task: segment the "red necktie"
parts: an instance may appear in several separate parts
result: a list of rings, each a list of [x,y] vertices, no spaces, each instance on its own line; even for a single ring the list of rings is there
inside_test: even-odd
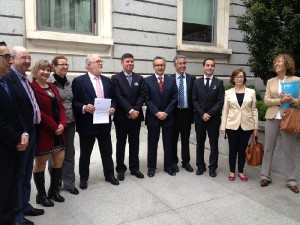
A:
[[[160,92],[163,92],[164,86],[163,80],[161,76],[157,79],[159,79],[159,84]]]

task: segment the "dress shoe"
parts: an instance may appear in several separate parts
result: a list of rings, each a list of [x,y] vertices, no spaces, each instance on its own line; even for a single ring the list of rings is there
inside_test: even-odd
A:
[[[149,169],[147,173],[148,176],[150,177],[154,177],[155,173],[155,170],[153,169]]]
[[[142,174],[139,170],[134,170],[130,172],[132,173],[131,174],[137,177],[138,178],[142,179],[143,178],[144,178],[143,172]]]
[[[228,178],[230,181],[234,181],[235,179],[235,175],[231,175],[231,173]]]
[[[271,182],[271,181],[266,179],[262,179],[260,182],[260,186],[263,187],[264,187],[268,186]]]
[[[18,222],[15,222],[12,224],[17,225],[33,225],[35,224],[31,221],[25,218],[22,219],[22,220]]]
[[[65,189],[65,190],[74,195],[78,195],[79,193],[78,189],[74,187],[73,188],[67,189]]]
[[[172,169],[166,169],[165,172],[169,174],[171,176],[175,176],[176,174],[176,172]]]
[[[248,180],[249,179],[245,176],[241,176],[239,173],[238,175],[242,182],[247,182]]]
[[[177,164],[173,164],[173,169],[176,173],[179,172],[179,168],[178,168]]]
[[[36,203],[39,204],[43,205],[45,207],[53,207],[54,205],[54,203],[48,198],[46,194],[37,194],[36,197]]]
[[[105,178],[105,181],[109,182],[113,185],[119,185],[119,181],[113,176],[107,178]]]
[[[196,175],[202,175],[205,171],[206,173],[206,168],[198,168],[196,172]]]
[[[33,208],[29,211],[24,212],[24,216],[39,216],[44,214],[44,210],[42,209],[35,208],[31,207]]]
[[[117,174],[117,179],[120,181],[124,181],[125,177],[125,174],[122,172],[121,172]]]
[[[299,193],[299,190],[297,185],[287,185],[291,191],[295,193]]]
[[[217,175],[216,170],[210,169],[209,172],[209,176],[214,177],[218,176]]]
[[[80,181],[80,186],[79,184],[80,189],[85,190],[83,189],[87,189],[88,185],[88,182],[86,181]]]
[[[185,170],[189,172],[193,172],[193,169],[189,163],[185,163],[187,164],[183,164],[182,167],[186,169]]]

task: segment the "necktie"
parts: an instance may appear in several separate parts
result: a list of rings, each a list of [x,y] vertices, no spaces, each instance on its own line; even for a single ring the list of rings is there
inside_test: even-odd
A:
[[[185,107],[184,96],[184,87],[183,80],[184,76],[182,75],[180,76],[179,77],[180,81],[179,82],[179,87],[178,94],[179,92],[179,97],[178,101],[179,105],[180,108],[184,108]]]
[[[209,89],[209,84],[210,78],[204,78],[206,79],[206,83],[205,88],[206,93],[208,93]]]
[[[0,77],[0,82],[7,93],[11,98],[11,95],[6,81],[1,78]]]
[[[97,98],[104,98],[104,96],[101,83],[102,83],[100,77],[95,77],[96,81],[96,92]]]
[[[163,92],[164,86],[163,80],[161,76],[157,79],[159,79],[159,84],[160,92]]]
[[[25,82],[26,85],[30,95],[29,97],[30,97],[34,110],[35,114],[34,112],[34,124],[39,124],[41,121],[41,113],[35,97],[35,95],[33,91],[27,78],[26,77],[22,77]]]
[[[128,79],[129,86],[131,86],[132,80],[132,75],[126,75],[127,81]]]

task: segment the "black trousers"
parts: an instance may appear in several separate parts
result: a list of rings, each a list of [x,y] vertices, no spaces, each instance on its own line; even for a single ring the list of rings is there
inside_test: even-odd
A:
[[[167,170],[172,168],[172,139],[173,135],[172,131],[173,127],[167,127],[163,125],[160,127],[147,127],[148,131],[148,150],[147,165],[148,169],[156,169],[157,159],[157,152],[158,144],[160,133],[160,128],[162,128],[163,147],[164,151],[164,170]]]
[[[18,193],[18,186],[19,168],[18,168],[16,160],[15,160],[11,162],[11,166],[7,167],[0,167],[0,179],[1,183],[0,188],[0,224],[13,224],[14,218],[14,209],[16,205]]]
[[[129,167],[130,171],[139,170],[139,139],[141,124],[141,123],[142,122],[133,120],[134,121],[130,121],[123,123],[115,123],[116,135],[117,142],[116,143],[116,170],[118,173],[121,172],[126,173],[124,172],[128,169],[127,168],[124,162],[127,137],[128,137],[129,149]]]
[[[205,168],[206,166],[204,159],[204,151],[206,138],[206,134],[208,135],[210,147],[209,166],[210,169],[215,170],[218,168],[218,156],[219,152],[218,147],[219,129],[221,121],[221,118],[218,116],[214,117],[210,117],[212,118],[208,121],[206,121],[206,122],[202,120],[195,123],[196,136],[197,141],[196,154],[196,164],[198,168]]]
[[[173,164],[178,164],[179,161],[177,153],[178,151],[178,142],[179,136],[180,134],[181,142],[181,154],[182,164],[184,165],[190,162],[190,148],[189,144],[191,125],[191,119],[189,118],[190,112],[189,114],[189,109],[185,109],[179,110],[181,109],[176,109],[174,113],[175,123],[173,130],[172,159]]]
[[[236,165],[236,160],[238,156],[238,171],[239,173],[243,173],[245,162],[245,153],[249,140],[250,137],[253,132],[253,130],[249,130],[245,131],[240,127],[236,130],[226,129],[226,133],[228,138],[229,146],[229,162],[230,172],[235,173]]]
[[[114,175],[114,167],[112,157],[112,147],[111,136],[110,132],[106,132],[108,133],[100,133],[96,135],[92,134],[83,134],[79,133],[80,147],[79,169],[80,179],[82,181],[88,181],[89,177],[89,171],[90,159],[94,144],[96,139],[97,139],[103,166],[104,175],[106,178],[110,177]]]

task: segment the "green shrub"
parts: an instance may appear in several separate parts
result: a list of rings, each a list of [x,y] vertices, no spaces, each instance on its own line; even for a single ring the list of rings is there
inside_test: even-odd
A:
[[[263,100],[260,100],[256,102],[256,104],[258,112],[258,120],[261,121],[265,121],[265,115],[267,108],[267,107],[264,102]]]

